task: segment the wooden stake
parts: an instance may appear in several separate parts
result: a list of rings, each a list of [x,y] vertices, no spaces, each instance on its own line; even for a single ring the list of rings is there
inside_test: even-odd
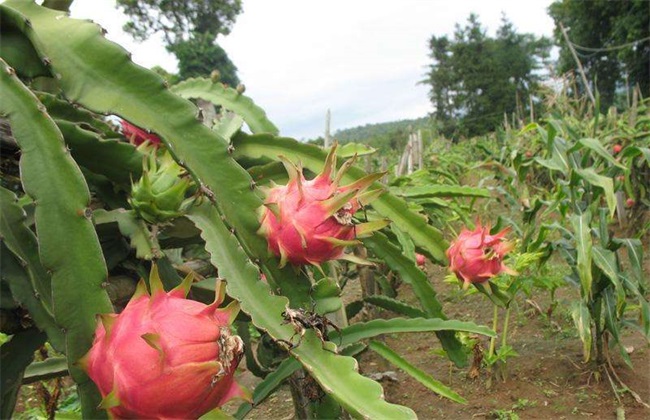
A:
[[[324,140],[324,145],[325,149],[329,149],[331,147],[332,141],[330,133],[330,128],[331,114],[330,109],[328,109],[326,115],[325,133]]]
[[[596,102],[595,98],[593,94],[584,70],[575,50],[572,43],[570,41],[566,30],[560,21],[559,25],[568,46],[576,63],[583,82],[586,90],[590,99],[595,107],[596,106]]]

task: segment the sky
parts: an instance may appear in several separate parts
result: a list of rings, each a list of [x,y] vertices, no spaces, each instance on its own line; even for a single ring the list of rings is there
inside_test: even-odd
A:
[[[331,132],[360,125],[423,117],[433,111],[426,86],[418,83],[424,78],[430,64],[428,41],[432,36],[452,35],[456,23],[464,23],[473,11],[490,35],[494,35],[504,13],[518,31],[551,37],[554,23],[545,10],[553,0],[392,0],[334,0],[324,1],[284,0],[243,0],[243,13],[238,16],[231,33],[217,39],[238,69],[238,76],[246,87],[246,94],[265,110],[270,120],[278,126],[282,135],[299,139],[309,139],[324,135],[326,110],[331,110]],[[94,20],[108,31],[107,37],[127,48],[136,63],[148,68],[158,65],[171,72],[176,72],[176,59],[165,50],[161,36],[154,36],[143,43],[138,43],[120,29],[128,19],[115,6],[115,0],[76,0],[71,7],[71,17]]]

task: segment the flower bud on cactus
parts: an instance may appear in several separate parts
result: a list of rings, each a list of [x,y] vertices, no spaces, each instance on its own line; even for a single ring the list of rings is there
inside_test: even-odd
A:
[[[191,183],[190,179],[185,175],[185,171],[175,162],[169,152],[159,153],[149,153],[145,155],[142,175],[138,182],[132,185],[132,191],[130,201],[131,205],[143,219],[151,223],[159,223],[180,216],[193,200],[185,198]]]
[[[150,133],[132,124],[125,120],[121,120],[122,132],[124,136],[128,139],[130,143],[134,144],[135,146],[139,146],[144,143],[147,143],[155,147],[159,146],[161,144],[161,140],[156,134]]]
[[[185,299],[193,280],[190,274],[178,288],[165,294],[157,270],[154,265],[150,278],[152,294],[148,294],[143,279],[123,313],[100,315],[92,348],[79,363],[98,387],[103,397],[100,407],[108,410],[111,415],[118,418],[172,418],[195,419],[235,397],[250,400],[250,394],[233,380],[233,374],[243,355],[243,343],[240,337],[231,334],[230,326],[239,309],[237,301],[222,309],[218,308],[226,292],[217,284],[215,301],[210,305]]]
[[[362,262],[349,255],[344,255],[344,246],[358,244],[357,238],[387,225],[386,221],[382,220],[358,224],[354,224],[353,215],[361,207],[380,195],[384,191],[380,190],[365,191],[369,186],[383,175],[381,173],[369,175],[345,186],[339,185],[341,179],[347,169],[352,165],[354,158],[345,162],[334,177],[336,166],[336,144],[328,154],[323,171],[312,180],[306,180],[301,168],[281,156],[290,178],[288,184],[267,189],[265,204],[260,209],[261,228],[259,232],[267,238],[269,249],[281,259],[280,265],[284,266],[287,261],[294,265],[311,264],[318,265],[326,261],[337,259],[346,259],[356,262]]]
[[[489,235],[489,227],[484,227],[477,223],[476,229],[472,231],[463,229],[457,238],[448,249],[446,254],[450,262],[450,270],[455,273],[458,278],[464,282],[463,288],[467,288],[472,283],[482,283],[502,272],[509,274],[517,273],[504,265],[503,260],[506,254],[513,249],[514,244],[505,241],[504,237],[509,229],[507,228],[494,235]]]
[[[426,263],[426,257],[422,254],[417,253],[415,254],[416,262],[417,266],[424,268]]]

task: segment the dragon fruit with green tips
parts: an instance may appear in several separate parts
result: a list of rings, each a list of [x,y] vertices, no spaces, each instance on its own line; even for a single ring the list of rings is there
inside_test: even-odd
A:
[[[450,263],[450,269],[463,283],[463,287],[467,288],[470,284],[483,283],[501,273],[516,275],[517,273],[503,263],[505,256],[514,248],[514,244],[505,240],[505,235],[509,232],[507,228],[495,234],[490,234],[490,228],[477,223],[476,227],[473,231],[463,228],[460,234],[451,244],[446,253]]]
[[[189,275],[180,287],[165,293],[155,265],[150,276],[151,296],[143,280],[126,308],[119,314],[100,315],[92,348],[79,363],[98,387],[103,397],[100,407],[116,418],[195,419],[237,397],[250,401],[250,394],[233,380],[233,376],[243,354],[243,341],[231,332],[229,327],[240,309],[235,301],[225,308],[219,308],[225,293],[221,285],[217,284],[215,301],[209,305],[185,299],[193,278]]]
[[[383,220],[355,224],[353,217],[354,213],[382,193],[381,189],[367,190],[383,173],[371,174],[347,185],[340,185],[342,177],[354,162],[354,158],[346,161],[336,173],[336,144],[328,154],[323,171],[310,181],[305,178],[301,167],[283,157],[280,157],[289,175],[289,182],[285,185],[275,185],[271,188],[266,189],[266,200],[260,210],[261,226],[259,232],[266,237],[269,249],[282,260],[279,265],[283,266],[288,262],[294,265],[314,264],[319,265],[324,262],[337,259],[345,259],[356,260],[351,256],[344,254],[344,247],[358,243],[357,239],[385,226],[387,222]]]

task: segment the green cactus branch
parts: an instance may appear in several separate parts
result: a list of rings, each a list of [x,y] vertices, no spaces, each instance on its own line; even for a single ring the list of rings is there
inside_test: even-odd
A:
[[[36,91],[36,96],[47,109],[48,114],[55,120],[63,120],[77,124],[86,130],[90,130],[102,135],[103,138],[116,138],[120,136],[110,125],[102,120],[102,117],[78,106],[76,106],[49,93]]]
[[[244,157],[257,158],[265,157],[272,160],[278,160],[278,156],[282,155],[292,161],[300,161],[304,167],[317,174],[321,171],[326,158],[327,152],[316,146],[305,144],[289,138],[281,138],[266,134],[260,135],[248,135],[240,133],[233,138],[234,154],[236,158]],[[420,246],[427,250],[434,259],[440,263],[446,263],[446,258],[444,252],[447,246],[439,231],[427,223],[425,219],[409,210],[405,201],[387,192],[372,202],[372,207],[383,216],[388,218],[407,234]],[[365,172],[353,166],[348,171],[343,178],[343,183],[350,183],[359,179],[366,175]],[[377,181],[371,188],[384,188]]]
[[[148,229],[146,223],[142,220],[137,218],[135,212],[122,209],[117,209],[109,211],[102,209],[94,210],[94,215],[95,224],[101,224],[114,222],[118,224],[119,229],[122,234],[130,238],[131,245],[136,251],[137,258],[142,259],[151,260],[155,258],[162,258],[164,255],[157,240]]]
[[[278,128],[268,119],[264,110],[259,107],[248,97],[239,92],[235,89],[225,86],[221,83],[204,78],[190,78],[175,85],[170,88],[172,92],[184,98],[200,98],[213,103],[233,112],[243,118],[245,122],[253,133],[268,133],[277,135],[279,132]]]
[[[428,317],[446,319],[442,311],[442,306],[438,300],[436,292],[424,273],[420,269],[416,267],[415,263],[403,254],[399,248],[389,242],[386,236],[377,231],[373,236],[363,239],[363,243],[379,257],[385,261],[392,270],[396,271],[405,282],[410,284],[422,307]],[[449,358],[458,366],[465,366],[467,363],[467,357],[463,351],[461,344],[452,331],[441,331],[436,333]]]
[[[89,417],[103,416],[95,409],[100,400],[96,387],[74,363],[90,349],[95,328],[95,314],[113,311],[112,307],[102,284],[106,281],[107,273],[100,245],[91,220],[89,191],[80,170],[65,147],[62,136],[56,125],[44,111],[44,107],[16,76],[14,72],[4,61],[0,61],[0,89],[2,96],[0,103],[0,113],[8,118],[14,136],[22,151],[20,165],[24,190],[34,199],[36,230],[39,242],[39,255],[44,268],[51,274],[53,310],[56,321],[65,330],[66,350],[72,376],[78,384],[85,414]]]
[[[141,176],[143,155],[134,146],[116,139],[104,139],[99,135],[91,131],[83,129],[79,125],[64,120],[54,119],[64,137],[65,142],[69,147],[72,156],[78,164],[95,173],[103,175],[117,184],[130,185],[131,181],[137,179]]]
[[[25,77],[32,78],[40,76],[50,77],[51,75],[29,40],[24,34],[25,22],[15,19],[10,12],[4,12],[0,14],[0,33],[2,41],[0,44],[0,58],[4,60],[10,66],[15,69],[20,76]]]
[[[96,112],[121,116],[139,127],[153,131],[160,136],[179,163],[187,169],[200,182],[205,194],[214,199],[230,226],[236,233],[247,253],[262,265],[269,281],[275,284],[296,305],[304,304],[310,285],[306,276],[297,276],[289,266],[279,270],[277,259],[268,252],[266,241],[256,233],[259,226],[255,210],[262,205],[262,200],[251,191],[253,183],[247,172],[233,160],[228,151],[227,142],[197,120],[198,110],[192,103],[170,92],[158,75],[131,62],[127,53],[123,48],[105,39],[98,26],[92,23],[68,18],[62,13],[40,7],[32,2],[9,0],[0,5],[3,13],[9,12],[18,20],[30,20],[30,26],[23,29],[40,55],[47,58],[60,86],[69,100],[79,103]],[[65,33],[65,41],[60,37]]]
[[[290,340],[294,332],[291,326],[283,324],[284,320],[281,314],[286,308],[288,302],[286,298],[272,295],[268,285],[261,281],[259,271],[249,260],[236,239],[227,229],[215,208],[209,205],[192,208],[188,216],[202,232],[202,236],[206,242],[206,249],[210,252],[212,264],[219,268],[219,274],[227,280],[227,290],[229,295],[241,302],[241,309],[250,315],[254,324],[267,332],[276,340]],[[319,383],[327,393],[331,395],[349,412],[355,417],[374,418],[414,418],[415,414],[409,408],[391,404],[383,400],[381,386],[375,382],[360,375],[357,371],[357,363],[353,358],[341,356],[324,349],[321,342],[312,331],[307,331],[301,344],[290,352]]]
[[[33,360],[35,351],[45,343],[47,336],[36,328],[31,328],[17,334],[8,342],[0,346],[0,361],[10,360],[12,363],[3,363],[2,372],[2,388],[0,391],[0,418],[7,419],[13,418],[12,416],[25,370]]]
[[[41,264],[38,253],[38,244],[37,239],[33,233],[24,223],[26,216],[25,212],[16,202],[16,195],[0,186],[0,234],[2,238],[2,256],[0,263],[2,270],[2,277],[8,284],[14,298],[28,309],[37,326],[48,334],[50,342],[56,350],[61,352],[66,351],[61,327],[56,324],[52,308],[51,278]]]

